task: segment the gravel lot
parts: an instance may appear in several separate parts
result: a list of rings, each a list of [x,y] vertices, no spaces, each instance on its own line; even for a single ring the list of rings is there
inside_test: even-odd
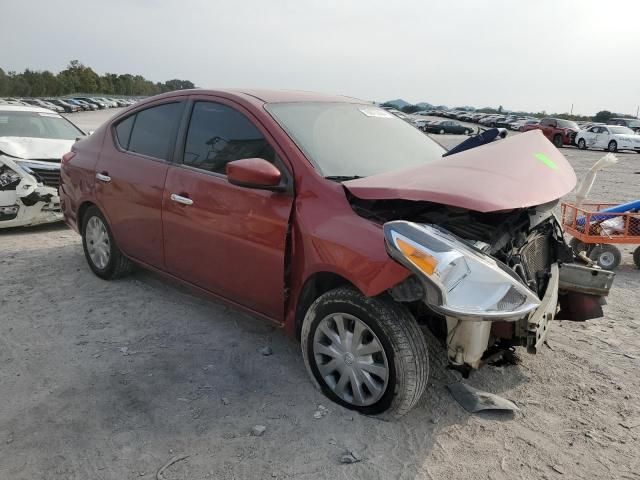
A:
[[[459,376],[443,368],[443,351],[432,351],[431,383],[419,407],[398,422],[386,422],[355,414],[329,402],[308,382],[297,344],[268,324],[202,298],[149,272],[138,270],[130,278],[104,283],[91,273],[84,260],[79,237],[61,224],[0,232],[0,479],[113,479],[156,478],[156,472],[172,458],[189,455],[163,471],[164,479],[342,478],[371,479],[640,479],[640,385],[637,378],[640,361],[640,321],[636,311],[640,295],[640,272],[633,267],[627,250],[602,320],[583,323],[555,322],[549,336],[549,347],[534,357],[520,351],[521,364],[509,367],[486,367],[471,376],[468,384],[513,399],[521,409],[513,415],[468,415],[450,396],[444,386]],[[620,163],[600,174],[591,195],[594,200],[627,201],[638,197],[640,178],[640,154],[619,154]],[[580,178],[603,153],[562,149]],[[80,126],[91,130],[115,111],[73,114],[69,117]],[[339,463],[344,451],[354,451],[362,461],[347,465]],[[441,141],[450,147],[464,137],[446,135]],[[262,437],[249,435],[255,424],[267,427]],[[264,357],[258,350],[270,345],[274,355]]]

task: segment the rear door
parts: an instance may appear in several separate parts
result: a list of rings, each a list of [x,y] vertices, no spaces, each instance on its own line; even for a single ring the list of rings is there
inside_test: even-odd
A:
[[[128,255],[158,268],[164,267],[161,214],[163,188],[173,150],[178,126],[184,109],[185,102],[175,99],[167,99],[140,110],[118,122],[106,137],[96,171],[96,197],[120,248]]]
[[[292,187],[292,181],[280,151],[264,127],[247,111],[227,100],[208,96],[195,96],[190,103],[190,118],[184,128],[184,138],[176,150],[176,157],[182,158],[169,167],[163,198],[163,223],[166,265],[168,271],[180,278],[277,320],[281,320],[284,314],[285,270],[285,247],[293,198],[292,191],[282,192],[245,188],[230,184],[226,178],[226,164],[230,161],[247,158],[262,158],[275,164]]]

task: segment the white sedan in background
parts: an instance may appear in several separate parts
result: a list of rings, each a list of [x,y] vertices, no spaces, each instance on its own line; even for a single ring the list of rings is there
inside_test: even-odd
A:
[[[594,148],[595,149],[604,149],[613,152],[620,150],[633,150],[640,154],[640,135],[634,133],[629,127],[606,125],[597,125],[581,131],[577,134],[575,141],[580,149]]]
[[[86,134],[65,118],[50,110],[36,107],[0,105],[0,228],[34,225],[62,220],[58,190],[60,179],[60,164],[62,155],[69,152],[75,140]]]

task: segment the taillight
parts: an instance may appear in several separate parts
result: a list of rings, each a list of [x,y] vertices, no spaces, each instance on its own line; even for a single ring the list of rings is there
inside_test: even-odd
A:
[[[66,164],[70,162],[76,155],[76,152],[71,151],[63,155],[61,161],[62,164]]]

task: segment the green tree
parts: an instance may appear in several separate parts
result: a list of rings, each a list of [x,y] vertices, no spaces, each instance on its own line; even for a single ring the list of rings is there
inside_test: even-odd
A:
[[[593,118],[595,122],[598,122],[605,123],[613,116],[612,112],[605,110],[597,112],[597,113]]]

